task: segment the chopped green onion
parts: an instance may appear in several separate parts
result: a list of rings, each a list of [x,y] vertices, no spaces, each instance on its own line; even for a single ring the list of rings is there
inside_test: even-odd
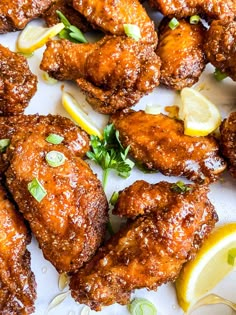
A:
[[[152,304],[149,300],[142,298],[136,298],[128,305],[128,309],[131,315],[156,315],[157,313],[156,307],[155,307],[153,303]]]
[[[198,24],[200,20],[200,16],[196,15],[194,15],[190,17],[190,24]]]
[[[29,183],[28,184],[28,190],[33,197],[39,202],[41,202],[43,198],[48,194],[42,185],[38,180],[39,179],[35,178]]]
[[[47,142],[54,144],[60,144],[64,139],[65,138],[57,134],[49,134],[49,135],[46,139]]]
[[[229,250],[228,253],[228,264],[234,266],[236,265],[236,248],[233,248]]]
[[[1,139],[0,142],[0,151],[1,153],[5,152],[7,147],[8,147],[10,143],[10,139]]]
[[[114,191],[110,199],[110,204],[114,206],[115,205],[117,201],[119,196],[119,192],[115,191]]]
[[[178,193],[185,193],[192,190],[192,188],[188,186],[181,181],[179,181],[177,182],[171,186],[171,190]]]
[[[172,30],[176,29],[179,25],[179,21],[175,18],[172,18],[169,23],[168,25]]]
[[[222,72],[218,69],[216,67],[214,74],[214,76],[217,81],[221,81],[225,79],[228,75],[227,74]]]
[[[65,162],[66,158],[64,154],[60,152],[56,151],[51,151],[47,153],[45,158],[48,164],[53,167],[57,167],[63,165]]]
[[[122,25],[124,26],[124,31],[127,36],[132,38],[137,41],[141,38],[141,35],[139,26],[132,24],[126,24]]]

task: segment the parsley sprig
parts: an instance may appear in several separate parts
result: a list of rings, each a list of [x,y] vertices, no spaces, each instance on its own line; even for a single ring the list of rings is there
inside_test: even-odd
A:
[[[116,171],[119,176],[126,178],[129,176],[131,171],[135,164],[127,157],[129,150],[129,146],[125,149],[120,142],[119,137],[119,131],[114,128],[113,124],[108,124],[105,128],[103,132],[103,138],[101,139],[97,136],[91,135],[90,142],[92,150],[87,153],[88,158],[92,160],[97,164],[100,165],[103,170],[103,187],[105,188],[109,172],[112,169]]]
[[[61,11],[57,10],[56,12],[59,17],[61,22],[65,25],[65,28],[59,33],[59,37],[62,39],[67,39],[71,41],[71,42],[80,43],[87,43],[87,41],[82,32],[76,26],[72,25],[71,24]]]

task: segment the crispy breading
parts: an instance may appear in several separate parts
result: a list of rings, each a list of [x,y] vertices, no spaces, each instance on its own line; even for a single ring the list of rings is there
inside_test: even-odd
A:
[[[183,264],[193,257],[214,226],[218,218],[213,206],[207,198],[208,187],[188,184],[189,191],[184,193],[175,192],[173,184],[165,182],[151,185],[143,181],[138,181],[120,193],[114,212],[116,214],[133,218],[124,227],[101,247],[96,255],[82,268],[76,274],[72,275],[70,286],[73,298],[80,303],[86,304],[91,308],[98,311],[103,307],[114,303],[127,304],[130,299],[131,292],[135,289],[142,288],[155,289],[162,284],[176,279]]]

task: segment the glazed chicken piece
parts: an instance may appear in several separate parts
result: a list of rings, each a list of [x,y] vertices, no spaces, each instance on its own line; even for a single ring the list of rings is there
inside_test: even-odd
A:
[[[159,10],[164,16],[173,17],[179,18],[188,17],[199,14],[212,19],[231,20],[235,19],[236,13],[236,4],[235,0],[207,0],[209,1],[201,0],[148,0],[149,4],[153,7]]]
[[[23,113],[29,102],[35,93],[37,89],[37,77],[33,74],[29,68],[27,61],[25,57],[11,51],[7,48],[1,45],[0,46],[0,116],[3,115],[7,116],[10,115],[15,115]]]
[[[220,127],[221,139],[221,150],[224,157],[228,160],[229,164],[229,170],[231,174],[235,179],[236,177],[236,112],[232,112],[227,119],[224,120]]]
[[[130,110],[112,116],[111,121],[119,132],[121,144],[125,147],[130,146],[129,153],[135,160],[151,170],[157,170],[165,175],[172,176],[184,176],[191,180],[201,183],[211,182],[217,179],[220,173],[226,168],[226,164],[223,159],[219,154],[219,147],[217,142],[212,136],[202,137],[193,137],[184,135],[184,127],[182,121],[170,118],[162,114],[154,115],[147,114],[143,111],[134,112]]]
[[[154,23],[149,17],[146,11],[143,7],[138,0],[121,0],[117,1],[111,0],[73,0],[73,7],[77,10],[84,16],[95,29],[99,29],[107,34],[117,35],[121,36],[125,34],[124,29],[124,24],[132,24],[137,25],[140,29],[141,37],[140,41],[145,44],[151,46],[155,49],[157,42],[157,35],[155,31]]]
[[[51,76],[59,80],[75,80],[87,97],[88,102],[98,111],[105,114],[113,113],[120,109],[132,106],[139,101],[142,96],[150,92],[159,84],[160,64],[160,60],[151,47],[144,45],[140,42],[127,37],[106,36],[102,39],[94,44],[78,44],[72,43],[66,40],[48,41],[46,49],[44,53],[40,68],[45,71]]]
[[[184,193],[177,190],[175,184],[164,182],[152,185],[144,181],[138,181],[121,192],[114,210],[115,214],[131,218],[126,225],[106,243],[90,261],[71,278],[70,287],[73,298],[80,303],[86,304],[91,308],[98,311],[103,307],[115,303],[125,304],[129,302],[131,293],[134,289],[145,288],[154,290],[162,284],[176,279],[183,264],[193,257],[214,226],[218,218],[213,206],[207,198],[208,189],[206,186],[190,185],[186,186],[188,191]]]
[[[45,12],[53,1],[54,0],[12,0],[14,1],[6,0],[0,0],[0,34],[3,33],[20,30],[24,28],[29,21],[40,16]]]
[[[236,21],[229,22],[221,21],[213,21],[211,24],[209,29],[206,34],[205,44],[204,47],[206,55],[209,61],[217,68],[222,72],[227,74],[229,76],[236,82],[236,51],[235,47],[236,35]]]
[[[159,43],[156,52],[161,60],[161,73],[160,82],[168,87],[176,90],[180,90],[185,87],[190,87],[197,82],[205,67],[205,56],[203,50],[204,37],[205,33],[205,29],[201,23],[194,25],[183,19],[179,20],[179,24],[178,27],[172,30],[169,26],[169,19],[165,18],[161,23],[159,30]]]
[[[0,185],[0,262],[1,266],[0,273],[0,313],[3,315],[26,315],[34,312],[34,304],[36,297],[36,285],[34,275],[30,268],[30,254],[26,248],[27,244],[29,244],[31,237],[29,232],[21,216],[10,201],[4,188]]]
[[[58,118],[56,126],[46,125],[44,118],[41,123],[35,124],[31,131],[28,126],[19,128],[11,137],[11,143],[3,157],[9,162],[9,167],[5,173],[7,186],[24,217],[29,223],[31,229],[37,240],[45,258],[49,260],[59,272],[74,272],[84,264],[94,254],[104,237],[107,219],[107,201],[100,182],[90,168],[73,150],[77,151],[76,142],[68,144],[69,139],[75,139],[76,132],[72,130],[72,135],[68,134],[71,126],[65,123],[65,129]],[[54,144],[45,139],[53,132],[66,138],[59,144]],[[59,159],[63,163],[54,164]]]

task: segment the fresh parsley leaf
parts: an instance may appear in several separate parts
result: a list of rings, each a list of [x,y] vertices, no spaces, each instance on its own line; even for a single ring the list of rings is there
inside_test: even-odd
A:
[[[182,194],[192,190],[192,188],[188,186],[181,181],[179,181],[177,182],[171,186],[171,190],[178,193]]]
[[[87,41],[82,32],[76,26],[72,25],[71,24],[61,11],[57,10],[56,12],[61,21],[65,26],[65,28],[59,33],[59,37],[62,39],[67,39],[71,41],[71,42],[80,43],[87,43]]]
[[[103,187],[106,187],[107,178],[110,170],[112,169],[116,171],[119,176],[126,178],[129,176],[131,171],[135,164],[127,157],[129,150],[129,146],[125,149],[121,144],[119,138],[119,132],[114,128],[113,124],[108,124],[105,128],[103,132],[103,138],[101,139],[97,136],[91,135],[90,142],[92,150],[87,153],[87,157],[92,160],[99,165],[100,165],[103,170]]]

